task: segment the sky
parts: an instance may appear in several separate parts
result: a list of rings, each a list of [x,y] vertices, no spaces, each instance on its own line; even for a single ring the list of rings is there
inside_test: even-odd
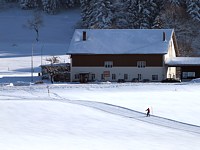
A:
[[[0,12],[0,35],[3,33],[4,37],[0,36],[0,141],[0,147],[4,150],[67,150],[108,150],[112,149],[119,150],[131,150],[135,149],[150,150],[174,150],[178,149],[187,150],[197,150],[200,146],[200,122],[199,117],[200,111],[199,107],[200,87],[199,79],[191,82],[174,83],[170,84],[164,83],[111,83],[107,82],[103,83],[83,84],[61,83],[51,84],[47,82],[43,84],[35,84],[31,82],[30,70],[31,51],[33,38],[33,32],[21,27],[31,15],[31,11],[23,11],[16,8],[5,10]],[[79,19],[80,15],[78,11],[74,9],[56,16],[45,16],[45,25],[41,32],[41,40],[40,44],[44,45],[42,63],[46,63],[45,58],[54,55],[59,56],[62,62],[70,61],[65,54],[65,48],[70,41],[75,26]],[[38,51],[34,50],[34,66],[35,72],[34,81],[41,80],[37,75],[41,63],[40,46]],[[146,117],[145,110],[149,107],[151,111],[151,117]],[[52,50],[46,49],[46,45],[50,46]],[[57,48],[62,47],[56,51],[52,46],[53,45]],[[54,30],[56,26],[60,27]],[[47,35],[45,31],[49,32]]]

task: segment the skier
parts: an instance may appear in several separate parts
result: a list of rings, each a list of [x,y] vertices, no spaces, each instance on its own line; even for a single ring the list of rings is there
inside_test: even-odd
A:
[[[146,113],[147,117],[150,117],[150,108],[147,108],[146,112],[147,110],[147,115]]]

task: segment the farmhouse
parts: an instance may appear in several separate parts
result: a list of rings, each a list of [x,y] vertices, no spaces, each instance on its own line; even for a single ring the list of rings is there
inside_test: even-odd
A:
[[[109,81],[113,82],[122,80],[125,81],[153,81],[157,82],[167,78],[176,78],[176,67],[174,66],[166,65],[166,60],[176,57],[177,51],[177,46],[176,41],[175,34],[173,29],[76,29],[73,36],[67,52],[67,54],[71,56],[71,81],[74,82],[78,81],[82,82],[93,81]]]

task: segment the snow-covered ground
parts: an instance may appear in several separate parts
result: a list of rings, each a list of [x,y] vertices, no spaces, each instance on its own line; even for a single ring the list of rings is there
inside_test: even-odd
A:
[[[60,57],[60,62],[67,62],[69,57],[65,55],[68,47],[76,25],[77,25],[80,20],[80,13],[79,9],[71,9],[67,11],[58,13],[60,15],[52,15],[42,14],[43,26],[39,30],[39,42],[35,42],[36,36],[35,31],[30,29],[24,26],[27,26],[27,22],[33,18],[33,10],[22,10],[13,6],[13,8],[7,9],[0,11],[0,59],[1,57],[0,73],[8,75],[15,73],[20,74],[25,73],[26,76],[28,71],[30,74],[31,66],[31,61],[32,49],[33,51],[33,62],[34,72],[40,72],[39,67],[42,63],[43,64],[49,63],[45,59],[54,56]],[[15,63],[19,63],[18,67]]]
[[[199,99],[200,95],[200,84],[198,78],[195,82],[169,84],[157,83],[121,83],[71,84],[70,83],[60,84],[50,84],[46,83],[39,85],[29,83],[31,80],[30,66],[32,42],[34,38],[34,32],[24,28],[22,26],[31,15],[32,11],[22,11],[16,8],[0,11],[0,35],[5,35],[0,37],[0,141],[0,149],[5,150],[77,150],[131,150],[135,149],[140,150],[175,150],[179,149],[184,150],[198,150],[200,146],[200,121],[199,117],[200,111],[199,107],[200,103]],[[75,9],[55,16],[44,16],[46,24],[41,31],[41,42],[35,46],[34,53],[34,62],[35,74],[41,62],[41,47],[43,52],[43,56],[42,63],[46,63],[44,58],[52,55],[61,57],[64,62],[68,61],[68,57],[64,55],[73,31],[74,26],[78,21],[80,16],[79,11]],[[145,110],[149,107],[151,110],[151,117],[145,117]],[[39,77],[35,77],[33,81],[40,80]]]
[[[87,84],[83,85],[75,84],[61,84],[49,85],[49,84],[25,86],[1,86],[0,89],[0,147],[5,150],[23,150],[27,149],[32,150],[38,149],[47,150],[63,149],[77,150],[81,149],[88,150],[99,150],[104,149],[108,150],[113,149],[118,150],[127,149],[125,150],[140,149],[146,150],[167,149],[183,149],[187,150],[191,149],[195,150],[199,149],[200,143],[200,133],[199,108],[200,104],[199,97],[200,83],[163,84],[143,83],[145,84],[129,83],[122,84],[108,83],[104,84]],[[152,111],[152,117],[145,117],[145,108],[150,107]]]

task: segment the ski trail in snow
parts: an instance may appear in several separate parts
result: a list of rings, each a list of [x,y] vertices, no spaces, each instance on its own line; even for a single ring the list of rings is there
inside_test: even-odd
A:
[[[90,101],[84,100],[68,100],[63,98],[57,94],[55,93],[51,93],[55,96],[54,98],[58,100],[58,99],[62,101],[63,102],[68,102],[73,104],[77,104],[89,107],[103,111],[109,113],[125,117],[130,118],[131,118],[148,123],[150,123],[156,125],[174,129],[181,130],[194,133],[200,134],[200,126],[195,125],[182,122],[166,118],[157,116],[151,115],[151,117],[146,117],[146,113],[142,113],[131,109],[119,106],[101,102]]]
[[[80,100],[60,100],[63,102],[69,102],[69,103],[81,105],[89,107],[103,111],[109,113],[125,117],[134,119],[148,123],[150,123],[156,125],[174,129],[181,130],[194,133],[200,134],[200,126],[190,124],[177,121],[170,119],[165,118],[152,115],[150,116],[152,117],[146,117],[146,114],[123,107],[105,103],[99,102],[88,101]]]
[[[56,93],[51,92],[49,95],[49,99],[47,101],[49,100],[58,101],[66,103],[69,103],[76,104],[92,108],[96,109],[112,114],[117,115],[128,118],[134,119],[148,123],[156,125],[174,129],[179,130],[200,134],[200,126],[194,125],[165,118],[152,115],[150,116],[152,117],[146,117],[146,114],[141,112],[136,111],[131,109],[115,105],[101,102],[90,101],[84,100],[72,100],[66,99],[62,97]],[[17,100],[27,100],[27,98],[18,96],[19,99]],[[37,97],[39,98],[38,100],[42,97]],[[29,100],[31,100],[30,97]]]

